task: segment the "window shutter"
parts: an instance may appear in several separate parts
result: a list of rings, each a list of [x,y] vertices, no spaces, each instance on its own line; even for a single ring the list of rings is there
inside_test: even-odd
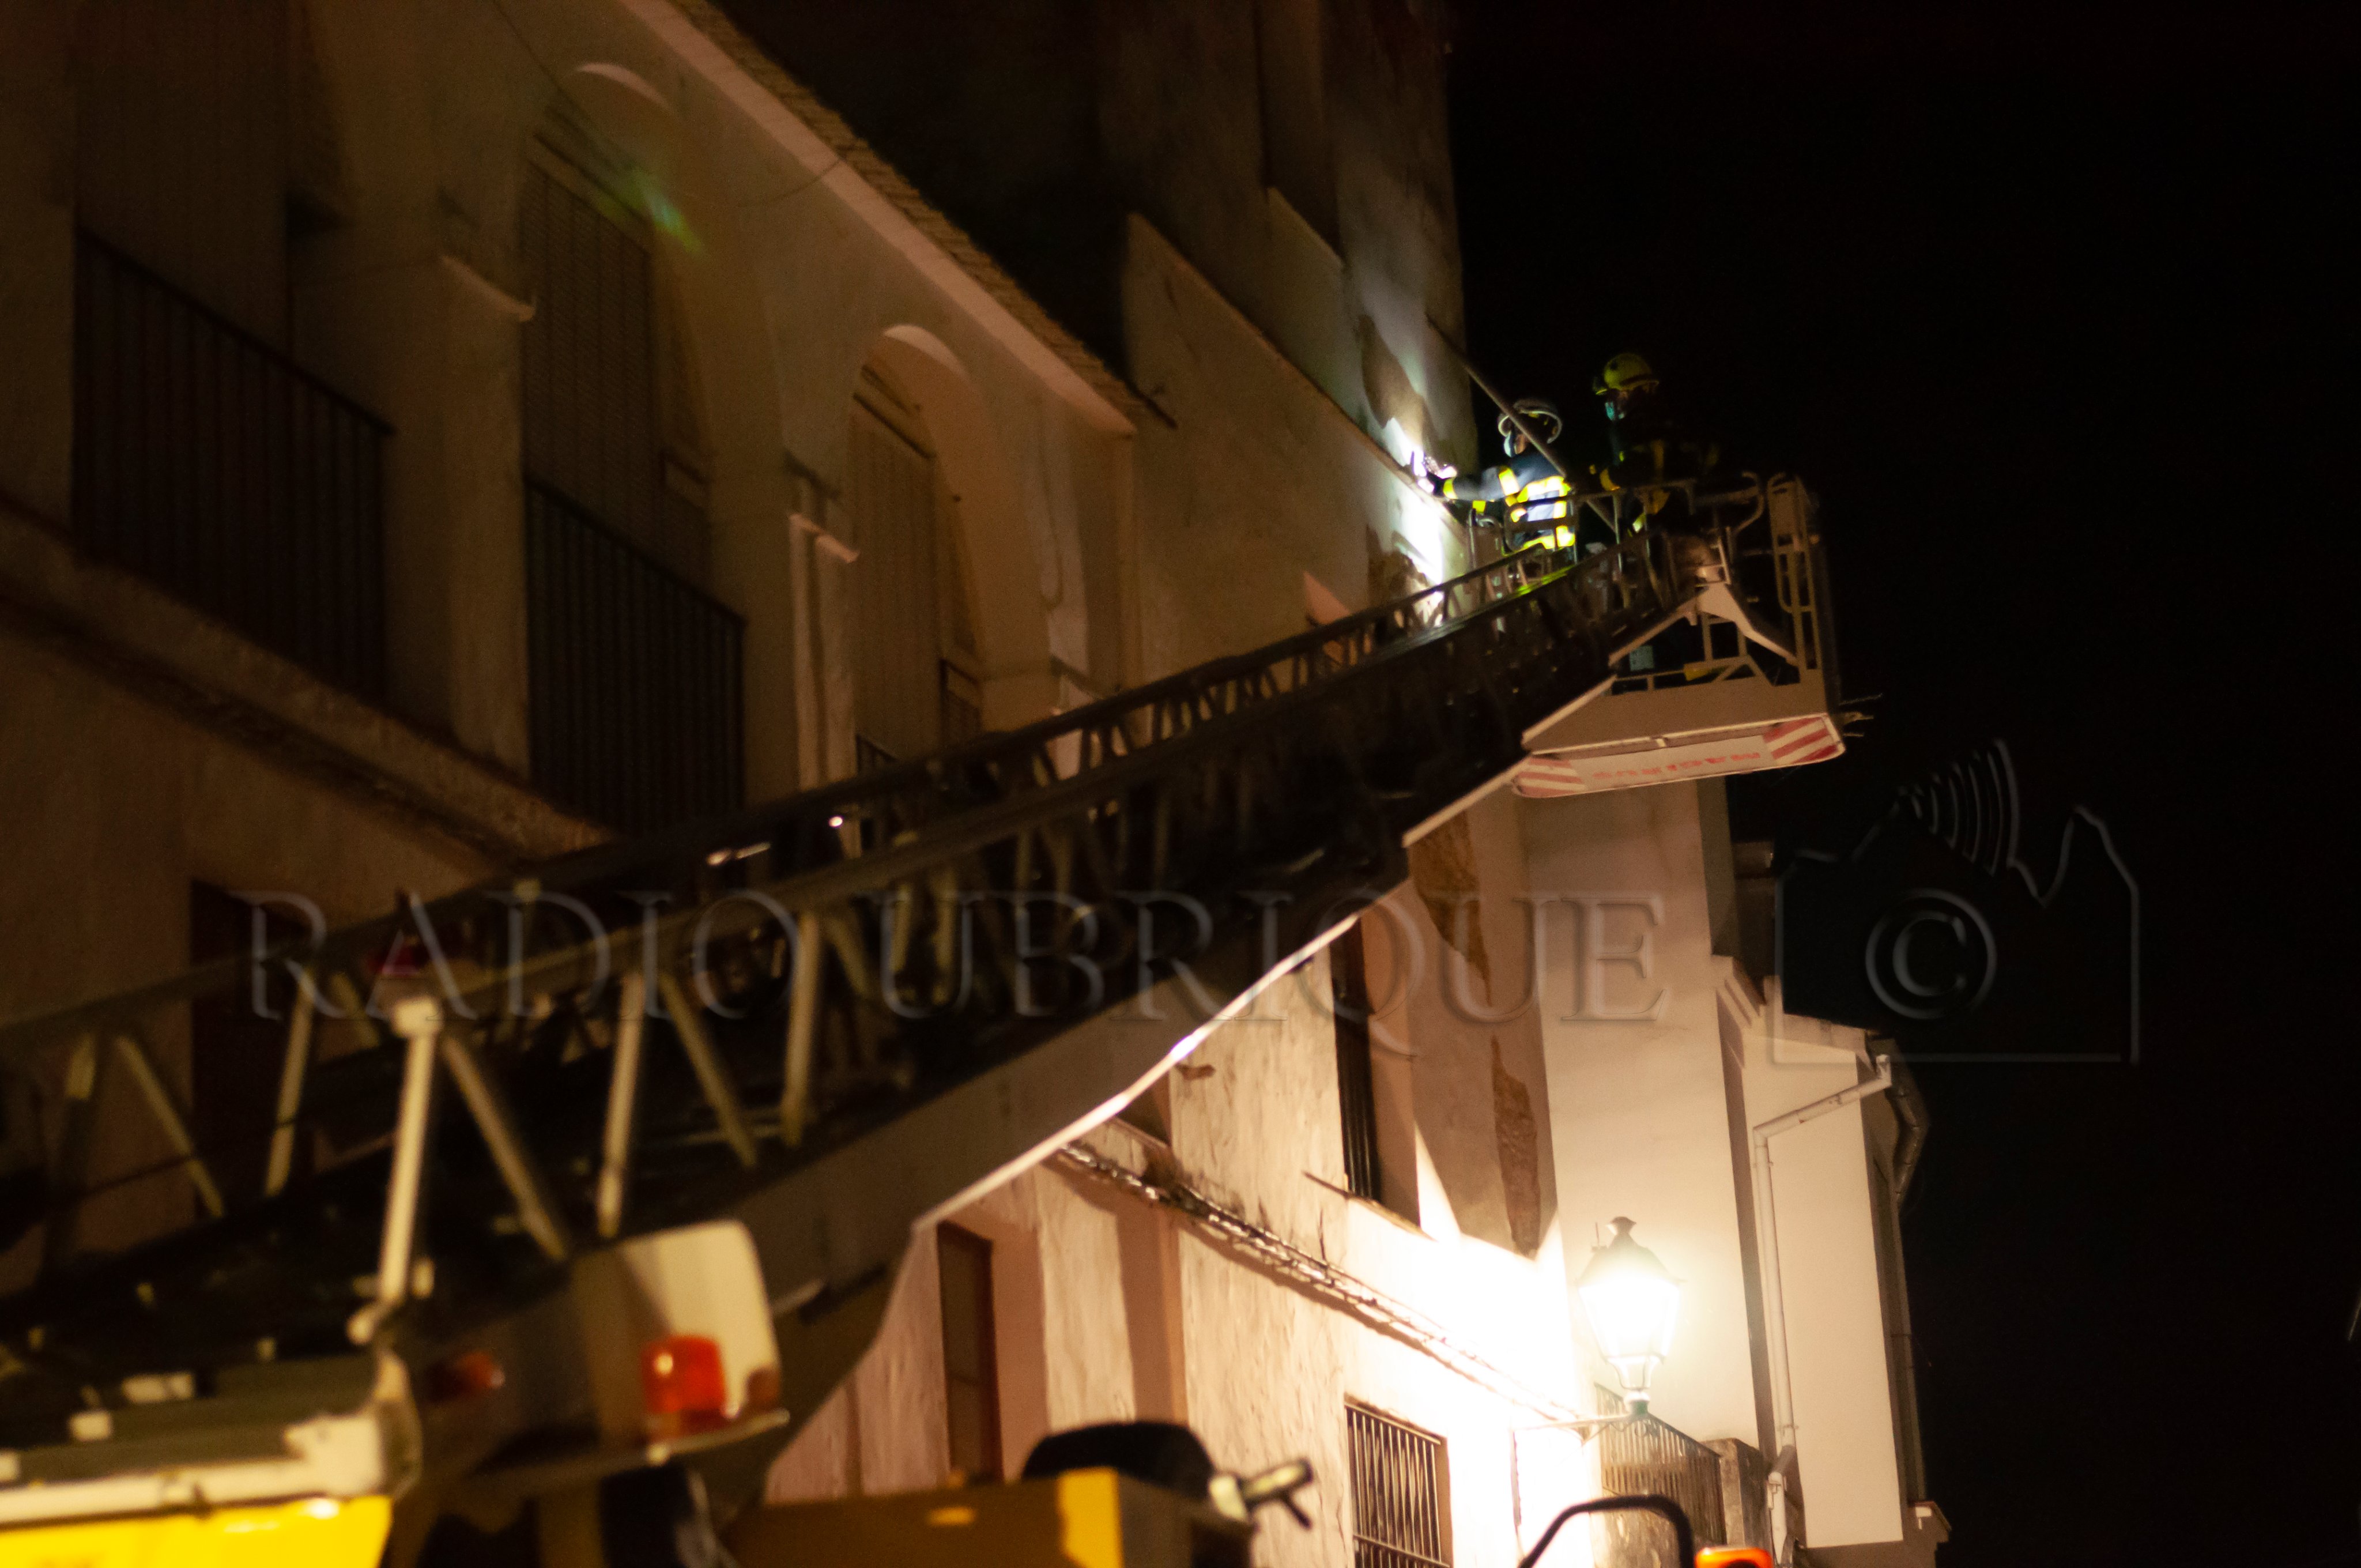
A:
[[[653,280],[650,254],[626,229],[544,168],[529,163],[520,214],[520,260],[535,311],[523,332],[523,444],[526,472],[619,532],[654,548],[661,541],[663,499]]]
[[[856,587],[854,640],[856,728],[873,746],[903,760],[933,751],[940,740],[941,635],[939,607],[939,543],[934,459],[865,402],[855,402],[851,422],[851,499],[858,557],[851,568]]]

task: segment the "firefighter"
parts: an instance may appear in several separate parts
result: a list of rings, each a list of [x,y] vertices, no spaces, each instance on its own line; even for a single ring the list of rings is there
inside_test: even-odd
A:
[[[1575,488],[1553,462],[1529,442],[1515,418],[1504,413],[1498,423],[1507,453],[1504,462],[1445,480],[1441,492],[1445,500],[1466,506],[1473,522],[1503,528],[1511,540],[1547,531],[1568,521]],[[1539,400],[1521,400],[1514,405],[1515,414],[1540,433],[1543,442],[1555,444],[1563,430],[1563,421],[1554,404]]]
[[[1644,356],[1628,352],[1614,356],[1593,383],[1609,424],[1609,462],[1597,472],[1608,490],[1676,485],[1704,477],[1718,465],[1719,450],[1686,438],[1672,419],[1657,375]],[[1661,490],[1647,499],[1647,510],[1653,514],[1664,504]]]

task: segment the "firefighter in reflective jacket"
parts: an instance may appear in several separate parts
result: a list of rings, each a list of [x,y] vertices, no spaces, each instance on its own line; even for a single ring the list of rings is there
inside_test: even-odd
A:
[[[1609,423],[1609,462],[1597,472],[1606,489],[1614,490],[1635,487],[1657,487],[1706,477],[1719,464],[1719,449],[1687,438],[1672,420],[1655,371],[1641,355],[1624,352],[1613,357],[1593,383]],[[1662,494],[1649,497],[1648,510],[1653,512],[1664,503]]]
[[[1441,492],[1445,501],[1466,505],[1475,522],[1502,527],[1515,533],[1537,532],[1565,521],[1571,510],[1572,485],[1547,457],[1532,446],[1510,417],[1504,414],[1498,424],[1508,452],[1504,462],[1446,480]],[[1539,431],[1544,442],[1554,444],[1563,432],[1563,421],[1553,404],[1538,400],[1523,400],[1514,404],[1516,413]]]

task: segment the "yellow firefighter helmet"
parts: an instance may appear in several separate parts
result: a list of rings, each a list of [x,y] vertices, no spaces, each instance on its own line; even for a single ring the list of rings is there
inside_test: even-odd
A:
[[[1635,353],[1626,352],[1616,356],[1609,361],[1599,379],[1599,389],[1603,392],[1625,392],[1643,386],[1653,389],[1657,383],[1656,374],[1644,357]]]

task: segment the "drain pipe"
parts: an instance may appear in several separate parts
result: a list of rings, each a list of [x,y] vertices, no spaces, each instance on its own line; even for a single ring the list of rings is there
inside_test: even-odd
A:
[[[1902,1129],[1894,1156],[1893,1191],[1897,1209],[1908,1191],[1926,1143],[1928,1130],[1928,1120],[1924,1102],[1913,1080],[1905,1072],[1895,1080],[1893,1088],[1893,1103]]]
[[[1889,1214],[1894,1265],[1895,1354],[1894,1358],[1903,1434],[1904,1486],[1910,1501],[1916,1502],[1927,1495],[1927,1487],[1916,1376],[1915,1335],[1902,1256],[1902,1208],[1928,1135],[1929,1117],[1911,1074],[1905,1069],[1895,1072],[1890,1099],[1900,1126],[1894,1151]]]
[[[1757,1217],[1766,1272],[1765,1307],[1773,1320],[1767,1335],[1773,1360],[1773,1386],[1776,1464],[1785,1461],[1795,1449],[1795,1427],[1770,1142],[1773,1137],[1893,1087],[1894,1080],[1892,1057],[1879,1056],[1874,1077],[1755,1126],[1750,1133]],[[1781,1562],[1791,1561],[1792,1542],[1784,1542]],[[1784,1538],[1784,1519],[1774,1519],[1774,1530]]]

